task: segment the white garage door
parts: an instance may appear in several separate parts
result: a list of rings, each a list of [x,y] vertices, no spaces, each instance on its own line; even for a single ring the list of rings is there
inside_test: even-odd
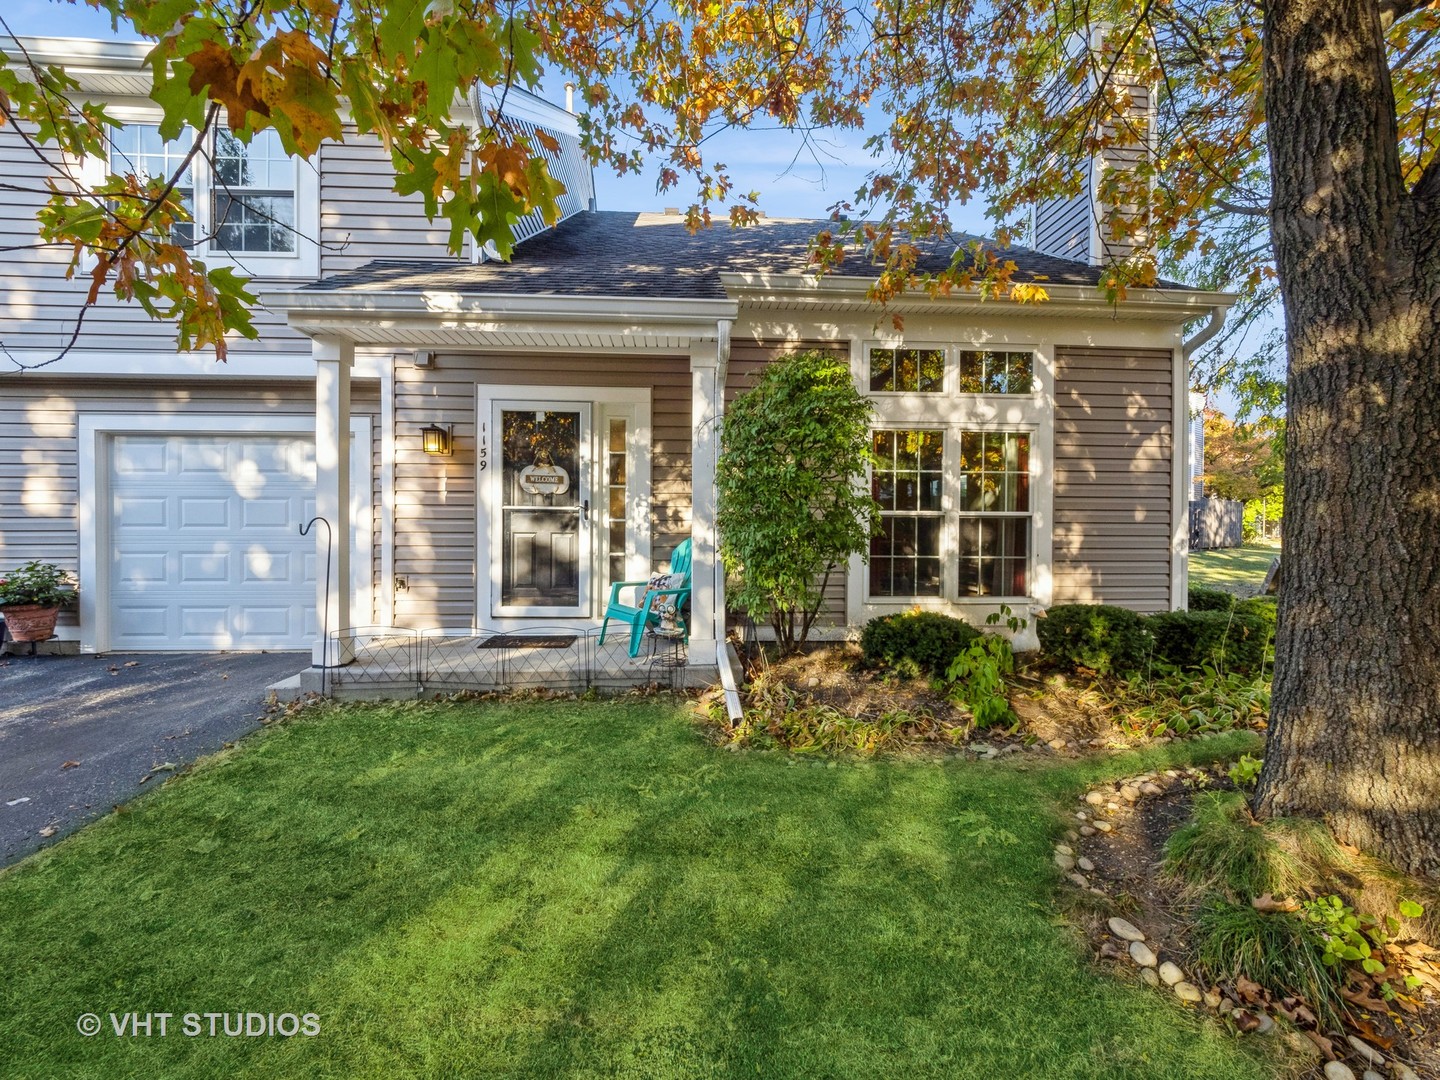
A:
[[[301,537],[297,529],[314,515],[315,450],[312,436],[203,437],[188,435],[115,435],[112,445],[111,497],[110,647],[116,650],[139,649],[255,650],[309,648],[315,636],[316,536]]]

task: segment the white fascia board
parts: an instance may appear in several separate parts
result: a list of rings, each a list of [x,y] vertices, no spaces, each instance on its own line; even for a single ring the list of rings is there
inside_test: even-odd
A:
[[[68,74],[70,68],[125,72],[132,72],[143,67],[145,60],[155,43],[144,41],[119,41],[58,36],[0,36],[0,52],[4,52],[12,61],[20,61],[25,52],[38,63],[46,64],[57,63],[66,66]]]
[[[1195,290],[1134,289],[1118,304],[1109,303],[1095,286],[1040,282],[1050,299],[1021,305],[1005,299],[985,299],[972,290],[933,297],[921,291],[904,294],[889,301],[886,307],[901,312],[912,306],[952,306],[958,311],[979,310],[995,313],[997,305],[1003,305],[1007,312],[1054,314],[1092,313],[1101,308],[1117,318],[1154,318],[1158,313],[1187,320],[1207,315],[1215,307],[1235,303],[1235,294]],[[850,306],[857,305],[878,306],[867,297],[872,283],[870,278],[803,275],[779,275],[721,272],[720,280],[733,300],[755,303],[801,302]]]
[[[436,321],[447,318],[459,321],[529,319],[550,322],[590,322],[610,324],[654,321],[693,326],[715,334],[717,321],[735,319],[739,305],[733,300],[592,297],[521,294],[496,294],[470,295],[453,292],[331,292],[294,290],[262,292],[262,301],[269,310],[287,313],[291,325],[308,325],[314,317],[347,316],[352,327],[354,319],[412,318],[423,316]]]
[[[161,353],[146,351],[75,349],[53,363],[33,371],[0,371],[0,387],[9,378],[91,377],[238,379],[314,379],[315,369],[312,353],[238,353],[222,364],[210,353]],[[389,371],[386,356],[358,352],[352,376],[363,379],[380,378]],[[54,356],[54,350],[14,349],[9,351],[18,362],[30,364],[43,363]]]

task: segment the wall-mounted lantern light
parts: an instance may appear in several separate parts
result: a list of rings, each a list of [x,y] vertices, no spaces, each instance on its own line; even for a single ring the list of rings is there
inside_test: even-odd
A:
[[[423,450],[427,455],[450,456],[453,452],[453,425],[441,426],[437,424],[431,424],[421,428]]]

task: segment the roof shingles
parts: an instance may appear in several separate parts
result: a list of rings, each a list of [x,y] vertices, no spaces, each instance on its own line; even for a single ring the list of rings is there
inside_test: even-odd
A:
[[[406,292],[446,291],[475,293],[726,300],[721,272],[790,275],[811,272],[810,245],[816,234],[834,224],[820,220],[766,219],[743,229],[721,223],[691,234],[678,216],[609,211],[580,212],[516,247],[510,262],[463,263],[434,260],[379,260],[306,286],[317,291]],[[997,253],[1017,264],[1014,280],[1096,286],[1100,268],[1014,246]],[[932,243],[919,260],[920,271],[937,271],[947,266],[954,248],[982,238],[959,234],[946,244]],[[875,276],[878,265],[853,254],[828,273],[851,278]],[[1185,288],[1165,281],[1163,288]]]

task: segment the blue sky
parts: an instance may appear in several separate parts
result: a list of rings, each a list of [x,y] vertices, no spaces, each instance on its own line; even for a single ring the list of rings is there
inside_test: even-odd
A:
[[[868,158],[862,146],[866,134],[858,131],[824,133],[807,141],[795,134],[771,128],[724,132],[706,144],[707,160],[728,165],[738,191],[760,191],[762,209],[771,216],[825,217],[831,204],[851,197],[866,177]],[[50,0],[6,0],[3,6],[4,19],[15,34],[128,39],[135,40],[136,34],[111,32],[108,16],[89,8]],[[641,174],[618,177],[603,168],[596,171],[597,196],[601,209],[649,210],[688,205],[693,199],[693,188],[685,185],[662,195],[654,189],[658,167]],[[956,209],[956,227],[973,233],[989,232],[981,203]],[[563,75],[558,73],[546,81],[546,97],[563,102]]]

